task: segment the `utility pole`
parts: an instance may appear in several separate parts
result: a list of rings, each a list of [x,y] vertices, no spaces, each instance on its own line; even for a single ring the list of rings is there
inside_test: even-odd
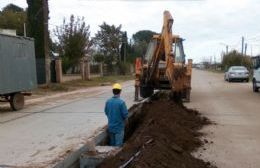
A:
[[[49,39],[48,22],[49,17],[48,15],[49,11],[48,10],[48,0],[43,0],[43,15],[44,31],[44,47],[45,63],[45,70],[46,80],[46,84],[49,84],[51,82],[50,79],[50,63],[49,46]]]
[[[226,54],[228,54],[229,47],[230,46],[226,45]]]
[[[253,55],[253,46],[251,45],[250,44],[251,48],[251,58]]]
[[[223,45],[226,47],[226,54],[228,54],[229,46],[229,45],[222,42],[218,44]],[[223,51],[223,53],[224,53],[224,52]]]
[[[216,55],[214,55],[214,65],[215,71],[217,69],[216,62]]]
[[[247,43],[245,43],[245,57],[247,53]]]
[[[241,49],[241,54],[244,55],[244,37],[242,35],[242,42],[241,46],[242,44]]]

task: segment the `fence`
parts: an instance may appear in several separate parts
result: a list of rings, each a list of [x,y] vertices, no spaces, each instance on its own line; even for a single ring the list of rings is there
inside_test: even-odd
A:
[[[58,73],[57,70],[60,70],[61,72],[61,67],[58,68],[54,66],[60,66],[56,64],[51,64],[52,70],[54,70],[52,73],[52,77],[59,78],[59,80],[52,79],[52,82],[65,82],[73,80],[83,79],[84,80],[88,80],[95,77],[109,76],[112,75],[123,75],[132,74],[134,71],[134,67],[132,64],[128,64],[114,65],[112,67],[108,67],[108,65],[100,63],[93,63],[85,62],[81,62],[81,64],[76,68],[80,70],[77,71],[77,73],[72,74],[69,70],[68,73],[64,74]]]

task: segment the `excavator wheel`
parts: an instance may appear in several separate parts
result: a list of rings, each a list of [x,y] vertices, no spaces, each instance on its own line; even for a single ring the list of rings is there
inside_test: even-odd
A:
[[[154,89],[152,87],[146,86],[140,86],[140,95],[142,98],[146,98],[152,96],[154,92]]]

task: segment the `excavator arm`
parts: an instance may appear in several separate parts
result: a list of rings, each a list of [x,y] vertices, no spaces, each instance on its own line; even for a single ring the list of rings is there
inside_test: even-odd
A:
[[[154,53],[153,59],[152,60],[149,64],[148,68],[149,68],[148,72],[150,72],[149,75],[148,81],[152,80],[156,76],[156,72],[157,72],[160,59],[164,59],[165,62],[166,60],[166,68],[169,64],[169,62],[173,62],[174,60],[174,56],[172,50],[172,40],[173,42],[172,35],[172,31],[173,19],[169,11],[165,11],[164,14],[164,16],[163,27],[160,35],[154,36],[155,40],[156,38],[158,42],[159,43]],[[162,56],[163,54],[164,58],[162,58]]]

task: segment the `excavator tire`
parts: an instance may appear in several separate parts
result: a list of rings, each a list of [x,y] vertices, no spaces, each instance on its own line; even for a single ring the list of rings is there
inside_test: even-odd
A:
[[[154,91],[155,90],[151,87],[147,86],[140,86],[140,96],[143,98],[147,98],[153,95]]]

